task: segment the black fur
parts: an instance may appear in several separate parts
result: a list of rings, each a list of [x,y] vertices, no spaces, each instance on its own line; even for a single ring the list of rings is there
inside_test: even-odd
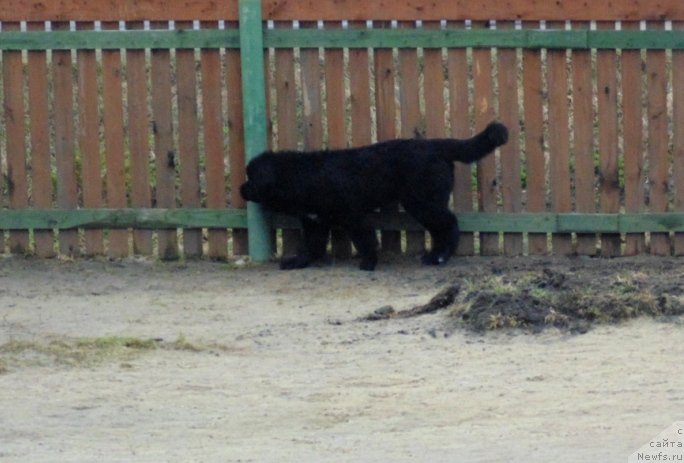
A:
[[[267,151],[252,160],[247,167],[248,181],[242,185],[240,190],[244,199],[262,204],[266,209],[299,217],[303,228],[303,242],[297,256],[283,258],[280,265],[282,269],[304,268],[312,261],[324,257],[330,228],[339,227],[347,231],[361,258],[360,269],[373,271],[377,262],[377,244],[375,231],[364,222],[367,214],[383,206],[397,202],[431,233],[433,248],[423,258],[423,263],[434,265],[446,262],[453,254],[457,246],[458,232],[457,219],[447,206],[453,189],[453,162],[473,163],[508,141],[508,130],[501,123],[491,123],[484,131],[469,139],[401,139],[382,142],[359,148],[310,152],[285,151],[276,153]]]

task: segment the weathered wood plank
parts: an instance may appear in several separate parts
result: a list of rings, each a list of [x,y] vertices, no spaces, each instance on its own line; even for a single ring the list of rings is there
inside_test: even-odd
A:
[[[101,160],[100,135],[100,117],[98,87],[98,66],[96,52],[92,50],[78,50],[77,55],[78,81],[77,85],[79,121],[78,130],[78,147],[81,154],[83,183],[82,187],[84,208],[98,208],[103,207],[103,185]],[[104,254],[104,235],[102,230],[88,230],[84,233],[85,243],[84,253],[89,256]],[[77,30],[90,30],[94,28],[94,23],[77,23]]]
[[[443,52],[442,48],[426,48],[423,53],[424,55],[423,74],[423,92],[425,104],[425,136],[428,138],[442,138],[446,137],[446,127],[445,114],[446,110],[445,95],[445,64],[443,61]],[[432,30],[439,29],[441,25],[437,22],[425,22],[422,27]]]
[[[673,51],[672,56],[672,86],[673,108],[673,126],[679,128],[684,127],[684,51]],[[674,130],[673,137],[673,154],[674,200],[673,208],[675,212],[680,212],[684,211],[684,134],[682,130]],[[684,255],[684,234],[680,233],[676,233],[674,237],[674,254],[678,256]],[[684,30],[684,22],[673,22],[673,29],[680,31]]]
[[[64,209],[75,209],[78,205],[77,184],[75,154],[75,125],[73,115],[74,102],[73,98],[74,86],[72,70],[72,56],[71,51],[53,51],[52,56],[53,90],[53,114],[55,130],[55,152],[57,179],[57,207]],[[80,254],[79,237],[75,231],[64,231],[59,234],[60,253],[69,256]],[[53,30],[68,30],[70,23],[52,23]]]
[[[200,160],[197,94],[197,83],[195,54],[194,50],[176,50],[176,75],[178,114],[178,134],[180,193],[181,206],[193,208],[200,206],[200,171],[199,164]],[[183,230],[183,252],[186,257],[195,258],[203,255],[201,230],[189,230]],[[175,22],[178,30],[187,31],[193,28],[192,22]]]
[[[239,193],[239,187],[245,180],[245,139],[243,115],[244,110],[242,85],[241,58],[239,50],[225,49],[226,73],[227,113],[228,143],[228,155],[230,179],[229,184],[230,200],[229,204],[233,208],[240,209],[246,207],[246,203]],[[232,251],[234,255],[243,255],[248,253],[248,236],[246,230],[232,230]],[[236,22],[226,22],[225,27],[234,30],[239,26]],[[270,103],[267,95],[266,104]]]
[[[116,50],[102,50],[103,101],[104,141],[105,148],[106,188],[107,205],[111,208],[123,208],[127,206],[125,173],[124,130],[122,80],[123,71],[120,51]],[[108,256],[112,258],[119,258],[126,257],[129,252],[129,234],[127,230],[114,230],[109,233]],[[119,26],[118,22],[107,22],[102,24],[103,29],[117,29]]]
[[[30,116],[31,165],[31,198],[33,207],[46,209],[53,206],[53,186],[51,176],[50,136],[49,121],[49,106],[47,53],[42,51],[30,51],[28,55],[28,67],[32,70],[28,74],[28,109]],[[46,258],[55,257],[55,243],[52,231],[38,231],[34,233],[35,245],[35,252],[38,257]],[[44,30],[44,23],[28,23],[27,30]],[[102,245],[101,232],[95,230],[92,234],[100,234],[100,254]],[[86,235],[86,244],[88,244],[89,235]],[[84,155],[84,171],[86,166],[86,160]],[[3,246],[0,237],[0,250]],[[98,207],[102,204],[98,203],[94,207]]]
[[[606,213],[614,213],[619,211],[620,205],[620,192],[618,162],[618,112],[617,101],[618,97],[617,78],[617,51],[605,50],[598,50],[597,55],[597,87],[598,109],[598,144],[600,161],[599,162],[599,181],[600,211]],[[601,254],[607,257],[620,256],[620,236],[603,233],[601,237]],[[599,23],[598,27],[612,30],[616,25],[612,22]]]
[[[645,183],[644,166],[643,111],[643,62],[640,50],[623,50],[621,55],[622,63],[622,97],[623,119],[624,171],[625,186],[624,184],[625,211],[630,213],[643,212],[645,207],[644,187]],[[625,241],[624,255],[636,255],[645,252],[645,236],[641,234],[626,234]],[[622,29],[638,29],[640,26],[639,22],[622,23]]]
[[[300,51],[300,59],[301,63],[300,72],[300,76],[302,93],[303,137],[303,148],[306,150],[319,150],[323,148],[323,137],[321,85],[322,74],[321,74],[319,49],[316,47],[311,48],[302,48]],[[302,22],[299,27],[303,29],[316,28],[318,23],[312,22]]]
[[[344,50],[337,48],[324,50],[325,68],[324,72],[326,101],[326,116],[328,136],[328,147],[332,149],[339,149],[347,147],[346,114],[346,107],[344,63]],[[339,259],[350,258],[352,251],[351,242],[346,233],[340,230],[331,230],[331,249],[333,258]],[[343,24],[325,22],[325,30],[335,30],[340,28]]]
[[[398,73],[400,80],[399,95],[400,109],[401,138],[413,138],[421,135],[421,120],[419,74],[418,56],[417,49],[405,48],[398,51]],[[425,249],[425,234],[420,232],[406,231],[406,247],[405,251],[409,254],[422,253]],[[399,22],[399,29],[406,31],[415,31],[415,21]]]
[[[150,130],[149,97],[148,86],[149,80],[147,70],[146,55],[144,50],[126,50],[127,115],[128,119],[127,130],[130,155],[131,187],[131,207],[149,208],[151,206],[150,169]],[[152,255],[153,251],[152,232],[148,230],[133,230],[133,254]],[[141,21],[126,24],[126,28],[141,29],[145,26]]]
[[[548,119],[549,167],[551,202],[553,212],[566,213],[572,210],[569,163],[570,157],[569,104],[568,95],[567,50],[549,50],[547,55],[548,65]],[[567,255],[573,253],[571,235],[555,233],[552,238],[553,255]],[[564,28],[563,23],[551,23],[549,27]]]
[[[221,58],[219,50],[202,50],[200,54],[201,89],[202,99],[204,147],[206,159],[206,185],[207,207],[214,209],[223,209],[227,206],[225,180],[226,169],[222,111],[223,105],[221,94]],[[214,260],[225,260],[228,256],[228,238],[227,229],[208,229],[208,256]],[[218,27],[218,23],[212,22],[203,22],[200,27],[208,29]]]
[[[377,137],[378,141],[382,141],[397,138],[397,108],[395,95],[396,71],[394,64],[394,52],[391,48],[374,49],[375,102]],[[401,253],[401,231],[383,231],[381,235],[381,246],[384,251],[395,253]],[[392,27],[391,22],[373,22],[374,29],[386,29]],[[396,210],[398,206],[394,205],[387,208],[389,210]]]
[[[5,120],[6,140],[6,164],[7,172],[6,177],[9,208],[22,209],[28,206],[27,159],[27,152],[25,138],[25,117],[26,111],[24,97],[24,69],[21,52],[10,52],[3,52],[2,80],[4,97],[3,107]],[[20,254],[27,254],[29,250],[29,241],[28,233],[21,231],[11,233],[9,240],[9,248],[11,253]],[[6,23],[2,26],[11,30],[20,28],[19,23]]]
[[[349,68],[348,67],[349,78],[351,141],[352,146],[361,146],[370,144],[372,140],[371,128],[372,128],[371,106],[370,83],[369,53],[367,49],[361,48],[356,49],[350,49],[348,52]],[[366,30],[366,22],[351,22],[348,27],[355,29]]]
[[[521,0],[509,0],[503,7],[501,2],[474,2],[466,0],[434,0],[430,1],[408,0],[399,2],[386,0],[369,2],[365,0],[344,0],[332,2],[321,2],[313,0],[262,0],[263,18],[270,20],[329,20],[333,21],[369,19],[378,20],[408,20],[412,19],[431,20],[466,20],[512,19],[531,20],[591,20],[684,19],[684,6],[680,0],[616,0],[604,3],[596,2],[587,7],[586,3],[573,0],[564,0],[553,2]],[[215,0],[200,0],[169,2],[165,0],[63,0],[47,2],[43,0],[4,0],[1,21],[34,21],[67,20],[87,21],[102,20],[205,20],[210,21],[238,19],[238,2],[228,2],[218,8]]]
[[[162,208],[176,208],[176,197],[175,180],[177,160],[173,137],[172,92],[170,52],[166,50],[151,50],[151,82],[152,124],[153,128],[156,177],[155,202],[156,206]],[[158,235],[158,253],[160,258],[166,260],[178,259],[179,255],[176,231],[159,230]],[[168,23],[164,22],[151,23],[151,27],[161,29],[168,28]]]
[[[572,82],[573,138],[574,143],[573,150],[575,165],[575,212],[587,213],[596,211],[594,156],[594,113],[593,68],[591,52],[587,50],[573,50],[571,55],[572,63]],[[597,238],[595,234],[578,234],[576,252],[580,255],[595,255],[597,251]],[[573,23],[572,27],[576,29],[585,30],[590,27],[590,23]]]
[[[297,101],[295,67],[295,54],[293,49],[277,49],[275,53],[275,71],[274,79],[276,94],[276,108],[277,150],[294,150],[298,148],[297,113]],[[296,253],[300,245],[301,238],[299,230],[284,229],[282,235],[282,255],[291,255]],[[292,23],[276,23],[274,27],[289,29],[293,28]]]
[[[522,212],[521,163],[519,137],[520,133],[519,120],[518,83],[518,63],[517,50],[509,49],[502,49],[497,51],[497,57],[499,96],[499,118],[509,129],[509,142],[500,148],[501,164],[501,190],[503,202],[503,212]],[[519,234],[504,234],[504,255],[523,255],[523,237]],[[501,30],[511,30],[515,27],[515,23],[497,23],[497,27]]]
[[[494,118],[495,112],[492,67],[492,51],[487,49],[475,49],[473,54],[474,107],[475,133],[483,130]],[[497,211],[498,195],[498,186],[496,160],[496,156],[493,154],[486,157],[477,163],[477,174],[480,211],[491,213]],[[480,236],[480,251],[482,255],[499,255],[499,233],[482,232]],[[481,28],[490,32],[488,23],[474,23],[472,28]]]
[[[468,51],[464,49],[457,49],[449,48],[447,52],[447,61],[449,104],[450,136],[456,138],[464,139],[471,136],[470,109],[468,86],[470,73],[468,63]],[[473,166],[455,162],[454,169],[454,179],[453,205],[455,213],[472,212],[474,203],[473,188]],[[466,232],[462,232],[456,251],[456,255],[474,255],[474,234]],[[465,23],[449,23],[449,27],[464,28]]]
[[[543,102],[544,96],[541,51],[524,49],[523,54],[523,93],[525,149],[525,158],[527,169],[526,196],[528,212],[540,213],[546,211],[546,174],[544,150],[544,115]],[[542,233],[529,233],[528,238],[528,253],[532,255],[544,254],[548,253],[548,245],[547,236]],[[539,28],[539,23],[523,23],[524,28]]]
[[[667,83],[666,55],[665,51],[657,50],[648,50],[646,58],[646,68],[648,96],[647,100],[648,144],[647,148],[649,163],[649,171],[648,175],[650,188],[649,208],[651,212],[666,212],[668,208],[668,196],[669,192],[668,175],[668,150]],[[670,238],[668,234],[652,233],[650,248],[652,253],[658,255],[670,255]],[[648,23],[649,28],[659,29],[664,27],[664,23]]]
[[[394,1],[384,0],[370,2],[361,0],[346,0],[322,3],[315,0],[263,0],[264,17],[270,19],[299,19],[304,20],[327,19],[338,20],[342,19],[407,20],[417,19],[424,20],[488,20],[493,19],[504,20],[508,19],[537,20],[577,20],[660,19],[664,18],[681,19],[684,15],[684,7],[676,0],[663,0],[656,2],[645,0],[618,0],[607,3],[592,3],[590,8],[586,3],[573,0],[562,0],[553,2],[521,0],[510,0],[505,2],[505,6],[500,2],[474,2],[466,0],[434,0],[429,2],[417,0]]]

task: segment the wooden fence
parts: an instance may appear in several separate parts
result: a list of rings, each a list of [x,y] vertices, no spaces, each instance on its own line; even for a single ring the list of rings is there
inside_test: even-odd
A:
[[[0,175],[0,252],[121,257],[137,253],[168,259],[206,255],[217,260],[249,252],[257,259],[268,257],[275,238],[259,208],[247,208],[237,190],[244,178],[245,159],[270,146],[277,149],[357,146],[394,137],[467,137],[495,118],[509,126],[512,141],[474,167],[457,165],[453,205],[464,233],[457,253],[464,255],[570,254],[617,256],[648,253],[684,255],[684,1],[618,0],[587,6],[586,2],[521,0],[474,2],[453,0],[359,1],[228,0],[162,1],[4,0],[0,14]],[[417,253],[427,245],[424,231],[400,212],[389,210],[377,215],[383,249]],[[280,251],[290,252],[297,244],[297,234],[288,218],[274,217]],[[349,241],[333,232],[333,252],[340,257],[351,253]]]

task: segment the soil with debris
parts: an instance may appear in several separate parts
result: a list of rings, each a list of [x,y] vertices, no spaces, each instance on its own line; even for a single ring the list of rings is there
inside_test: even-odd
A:
[[[234,263],[79,260],[73,261],[0,258],[0,462],[175,461],[267,462],[294,461],[574,462],[579,461],[624,462],[631,453],[681,417],[684,409],[684,326],[682,318],[684,259],[647,257],[610,259],[566,258],[458,258],[441,268],[422,267],[416,258],[383,258],[375,273],[360,272],[353,261],[283,273],[274,263],[256,266]]]
[[[396,311],[392,306],[383,306],[361,320],[369,321],[417,316],[448,308],[446,324],[480,333],[501,329],[519,329],[530,332],[538,332],[545,328],[552,327],[584,334],[592,325],[604,323],[617,323],[643,316],[667,321],[684,314],[684,274],[672,271],[677,264],[670,262],[658,262],[658,268],[651,271],[642,267],[626,266],[620,260],[598,266],[597,270],[584,265],[565,266],[558,268],[543,263],[539,269],[495,266],[477,278],[470,275],[455,275],[455,279],[459,281],[446,287],[427,303],[406,310]],[[467,281],[463,288],[461,281]]]

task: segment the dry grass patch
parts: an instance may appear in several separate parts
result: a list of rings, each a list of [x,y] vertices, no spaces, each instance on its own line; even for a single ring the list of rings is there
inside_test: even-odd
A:
[[[208,344],[188,341],[182,334],[172,341],[165,341],[159,338],[146,338],[114,336],[90,338],[63,338],[44,340],[12,340],[0,346],[0,374],[5,373],[18,368],[60,366],[86,368],[95,367],[102,364],[119,362],[123,365],[130,365],[129,362],[147,353],[157,350],[168,350],[194,352],[226,352],[229,348],[214,343]]]

